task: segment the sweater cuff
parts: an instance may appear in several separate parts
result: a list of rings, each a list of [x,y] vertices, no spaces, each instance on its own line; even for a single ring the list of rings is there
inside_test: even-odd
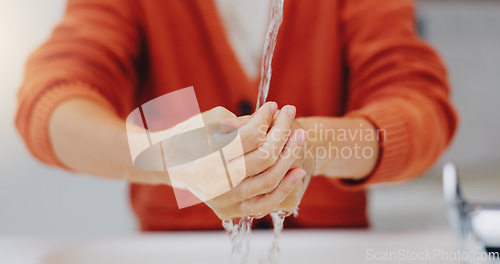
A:
[[[346,190],[357,190],[364,189],[370,185],[385,182],[396,181],[402,179],[401,175],[410,157],[410,127],[406,117],[404,115],[402,108],[392,102],[379,101],[379,102],[368,105],[360,109],[348,113],[346,116],[351,117],[363,117],[374,124],[378,132],[380,145],[379,158],[377,165],[370,175],[361,180],[333,179],[334,183],[341,189]]]
[[[40,95],[38,100],[34,103],[28,123],[28,147],[33,154],[44,163],[60,167],[67,170],[71,170],[59,161],[54,152],[51,143],[49,133],[49,123],[52,113],[58,105],[64,101],[75,97],[88,99],[106,107],[115,112],[115,110],[107,99],[94,88],[85,83],[79,82],[70,82],[51,87],[47,89]]]

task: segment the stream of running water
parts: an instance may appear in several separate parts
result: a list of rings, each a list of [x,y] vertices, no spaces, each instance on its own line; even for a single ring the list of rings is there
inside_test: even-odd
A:
[[[275,264],[278,263],[280,255],[280,247],[279,242],[281,234],[281,232],[283,229],[284,221],[286,217],[286,212],[282,211],[277,211],[279,212],[273,212],[269,215],[271,215],[274,229],[274,234],[273,239],[269,253],[267,261],[267,263],[271,264]]]
[[[259,109],[266,101],[268,96],[270,85],[271,78],[272,74],[272,62],[277,41],[277,36],[283,20],[284,15],[283,14],[284,0],[272,0],[271,11],[271,18],[267,34],[265,41],[264,51],[262,59],[261,70],[261,78],[256,109]]]
[[[283,14],[284,0],[272,0],[271,9],[271,18],[265,42],[264,50],[261,67],[261,83],[260,81],[256,110],[266,102],[269,92],[270,84],[272,73],[272,62],[277,41],[278,32],[283,21]],[[223,221],[223,227],[229,234],[232,245],[231,263],[236,263],[247,264],[248,258],[250,251],[250,246],[251,230],[254,217],[248,216],[243,218]],[[260,263],[277,264],[280,254],[279,240],[286,215],[286,211],[270,212],[274,228],[274,234],[272,243],[269,251],[267,260],[263,259]],[[293,214],[296,216],[296,209]]]

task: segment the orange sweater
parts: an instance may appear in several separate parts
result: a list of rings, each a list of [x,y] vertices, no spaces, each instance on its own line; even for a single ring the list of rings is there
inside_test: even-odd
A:
[[[381,155],[376,169],[366,180],[357,183],[314,177],[302,201],[299,217],[286,219],[288,227],[354,227],[367,226],[365,187],[374,183],[400,181],[418,176],[433,164],[450,141],[456,127],[456,116],[449,99],[449,88],[444,67],[435,52],[418,38],[415,33],[413,4],[408,0],[286,0],[284,21],[277,44],[269,99],[279,103],[297,105],[298,116],[364,116],[385,132],[387,140],[381,143]],[[68,98],[84,97],[109,106],[121,117],[126,117],[132,109],[163,94],[194,85],[202,112],[220,105],[240,114],[245,102],[255,106],[257,82],[248,80],[231,49],[213,2],[209,0],[69,0],[65,17],[47,42],[32,55],[27,65],[25,79],[20,91],[16,124],[30,151],[44,163],[63,167],[54,155],[48,136],[48,119],[55,106]],[[131,185],[131,202],[144,230],[197,229],[215,229],[221,227],[220,220],[203,204],[178,211],[171,187]]]

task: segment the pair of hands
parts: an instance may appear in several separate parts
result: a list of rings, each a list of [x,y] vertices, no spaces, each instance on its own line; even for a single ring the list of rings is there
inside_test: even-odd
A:
[[[216,214],[220,218],[224,220],[247,216],[262,217],[271,212],[281,210],[291,214],[299,204],[309,181],[313,168],[312,163],[304,159],[302,151],[307,139],[306,133],[295,120],[296,110],[294,106],[286,106],[279,110],[276,102],[265,103],[253,116],[238,117],[223,107],[217,107],[203,113],[202,117],[207,128],[207,133],[213,145],[222,144],[229,141],[237,135],[241,141],[243,156],[231,157],[227,165],[228,172],[239,163],[244,162],[245,171],[239,181],[233,183],[233,188],[209,200],[202,199]],[[175,156],[193,155],[192,150],[200,151],[196,139],[201,137],[191,137],[189,141],[177,139],[178,144],[174,136],[168,147]],[[212,179],[212,186],[217,185],[209,175],[218,173],[206,168],[206,163],[203,169],[198,170],[191,168],[183,173],[199,182],[191,181],[191,187],[207,185],[203,181]],[[186,143],[191,144],[191,148],[185,148]]]

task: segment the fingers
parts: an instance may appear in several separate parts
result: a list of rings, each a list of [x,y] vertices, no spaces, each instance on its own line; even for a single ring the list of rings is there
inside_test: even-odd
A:
[[[287,217],[291,215],[297,207],[299,204],[302,197],[302,195],[304,188],[304,177],[301,181],[302,183],[295,186],[294,190],[291,191],[284,201],[282,201],[278,208],[280,210],[286,212]]]
[[[264,215],[279,208],[288,195],[302,188],[295,188],[305,175],[305,171],[301,169],[290,169],[299,156],[298,154],[305,140],[306,134],[304,130],[300,129],[293,131],[292,124],[296,114],[295,106],[286,106],[278,112],[276,103],[267,103],[252,116],[245,116],[238,118],[230,118],[222,121],[221,132],[218,136],[224,137],[234,133],[239,133],[245,155],[228,159],[227,168],[231,172],[231,166],[236,164],[241,166],[241,162],[245,162],[246,172],[246,178],[232,190],[207,202],[221,219],[250,215]]]
[[[203,113],[202,112],[202,117],[205,124],[206,125],[216,124],[220,124],[220,120],[237,118],[236,117],[236,115],[231,112],[227,109],[221,106],[217,106]]]
[[[273,116],[277,110],[278,105],[274,102],[270,102],[261,107],[257,112],[246,124],[242,125],[239,131],[241,138],[244,152],[247,153],[258,148],[260,146],[266,141],[268,128],[269,128],[273,120]]]
[[[294,189],[296,185],[300,182],[306,174],[306,171],[300,168],[296,168],[289,171],[284,178],[277,188],[269,194],[261,195],[246,201],[242,202],[239,207],[240,215],[244,216],[247,215],[258,215],[267,214],[271,212],[276,210],[279,206]]]
[[[225,119],[222,121],[221,128],[221,133],[224,134],[228,134],[233,132],[237,129],[241,128],[244,125],[248,123],[248,121],[253,117],[249,115],[245,115],[247,116],[243,116],[235,118]]]
[[[267,135],[266,141],[258,148],[244,156],[246,169],[247,169],[247,176],[257,175],[270,167],[276,163],[292,131],[292,123],[295,117],[296,110],[294,106],[285,106],[280,112],[273,126]]]
[[[280,183],[290,168],[299,156],[299,152],[305,140],[306,134],[304,130],[300,129],[295,131],[287,143],[276,164],[264,172],[256,176],[245,179],[232,190],[219,196],[218,202],[228,205],[235,201],[242,201],[250,199],[260,195],[272,192]],[[232,170],[231,166],[238,166],[244,157],[241,157],[227,164],[228,168],[228,172]]]
[[[209,207],[215,212],[220,219],[227,220],[240,217],[248,216],[252,216],[258,219],[263,217],[272,211],[283,210],[287,213],[287,216],[291,215],[298,204],[296,199],[300,200],[299,194],[303,188],[303,184],[306,173],[305,169],[297,168],[288,171],[279,186],[270,193],[258,196],[245,201],[226,203],[229,197],[224,198],[220,196],[210,201],[206,202]],[[294,196],[295,203],[291,206],[290,196]]]
[[[297,129],[293,134],[288,141],[284,149],[279,155],[279,157],[276,163],[268,169],[262,173],[253,177],[248,178],[243,182],[235,187],[235,194],[237,195],[237,199],[241,201],[249,199],[261,195],[269,193],[276,189],[288,171],[299,156],[299,152],[305,140],[306,132],[301,129]]]

